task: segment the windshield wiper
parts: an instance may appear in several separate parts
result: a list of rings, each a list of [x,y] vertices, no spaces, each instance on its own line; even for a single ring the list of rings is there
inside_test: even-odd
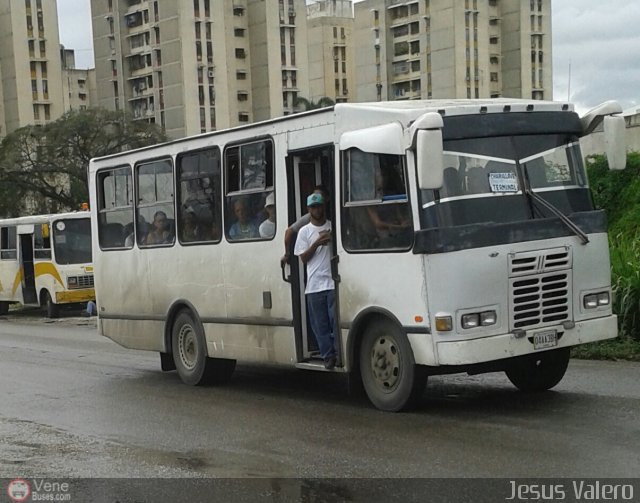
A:
[[[589,238],[573,221],[553,205],[531,190],[527,180],[525,187],[525,192],[531,199],[531,200],[536,202],[556,216],[571,230],[580,238],[583,245],[589,243]]]

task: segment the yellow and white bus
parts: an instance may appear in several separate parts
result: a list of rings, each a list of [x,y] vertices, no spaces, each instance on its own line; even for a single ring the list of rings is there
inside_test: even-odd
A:
[[[281,269],[286,228],[306,211],[305,200],[318,183],[330,187],[329,217],[333,224],[333,273],[336,284],[339,356],[335,370],[361,380],[372,403],[380,409],[396,411],[411,406],[423,391],[428,374],[503,371],[520,390],[545,390],[558,383],[566,371],[571,346],[617,336],[616,318],[613,314],[605,215],[593,207],[578,140],[603,121],[611,138],[620,133],[619,106],[610,102],[582,118],[566,103],[500,99],[494,100],[418,101],[346,104],[175,141],[92,160],[90,164],[90,191],[99,332],[126,347],[160,352],[162,370],[176,369],[184,383],[199,384],[229,380],[237,361],[293,366],[302,369],[325,371],[307,322],[302,265],[295,260]],[[621,156],[619,144],[612,140],[610,161]]]
[[[83,303],[95,300],[92,258],[90,213],[85,211],[58,214],[29,216],[0,220],[0,314],[7,314],[10,303],[19,303],[26,306],[35,305],[42,306],[49,317],[57,317],[61,306]]]

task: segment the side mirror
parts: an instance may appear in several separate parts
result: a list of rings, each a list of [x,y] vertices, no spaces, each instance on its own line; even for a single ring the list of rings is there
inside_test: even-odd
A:
[[[433,129],[429,130],[421,130],[417,131],[416,146],[416,162],[417,168],[418,184],[421,189],[438,189],[442,187],[443,183],[444,162],[443,157],[443,146],[442,133],[441,129]]]
[[[626,164],[626,147],[625,143],[626,127],[624,118],[620,116],[606,116],[604,119],[604,128],[605,152],[610,170],[621,170],[625,168]]]

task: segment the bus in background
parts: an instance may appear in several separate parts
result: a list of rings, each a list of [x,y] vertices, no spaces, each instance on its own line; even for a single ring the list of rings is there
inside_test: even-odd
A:
[[[50,318],[57,317],[62,306],[77,305],[95,300],[92,258],[90,213],[86,211],[47,215],[29,216],[0,220],[0,314],[7,314],[10,303],[18,303],[27,306],[41,306]]]
[[[610,165],[624,166],[618,105],[610,101],[582,118],[566,103],[501,99],[489,100],[416,101],[346,104],[193,137],[91,160],[90,187],[99,332],[126,347],[159,352],[162,370],[176,370],[185,383],[195,385],[229,380],[237,361],[295,366],[301,369],[326,371],[308,324],[304,293],[304,268],[298,258],[280,267],[285,229],[306,211],[306,198],[319,183],[331,188],[328,216],[332,222],[332,272],[336,286],[338,361],[335,369],[361,381],[373,405],[393,412],[411,407],[422,393],[428,375],[503,371],[520,390],[539,391],[553,387],[565,375],[571,346],[617,336],[616,317],[612,312],[606,221],[603,212],[594,210],[578,141],[604,121],[610,147]]]

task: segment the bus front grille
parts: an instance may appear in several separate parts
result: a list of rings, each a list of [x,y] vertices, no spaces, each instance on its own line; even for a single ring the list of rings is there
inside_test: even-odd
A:
[[[94,288],[94,275],[82,275],[81,276],[73,277],[68,278],[68,285],[69,289],[81,289]]]
[[[572,256],[569,248],[563,247],[551,249],[509,254],[509,277],[526,276],[531,274],[569,269],[572,267]]]
[[[572,281],[571,270],[562,271],[512,278],[510,280],[510,323],[511,329],[525,329],[559,324],[572,318],[572,309],[570,296]]]

